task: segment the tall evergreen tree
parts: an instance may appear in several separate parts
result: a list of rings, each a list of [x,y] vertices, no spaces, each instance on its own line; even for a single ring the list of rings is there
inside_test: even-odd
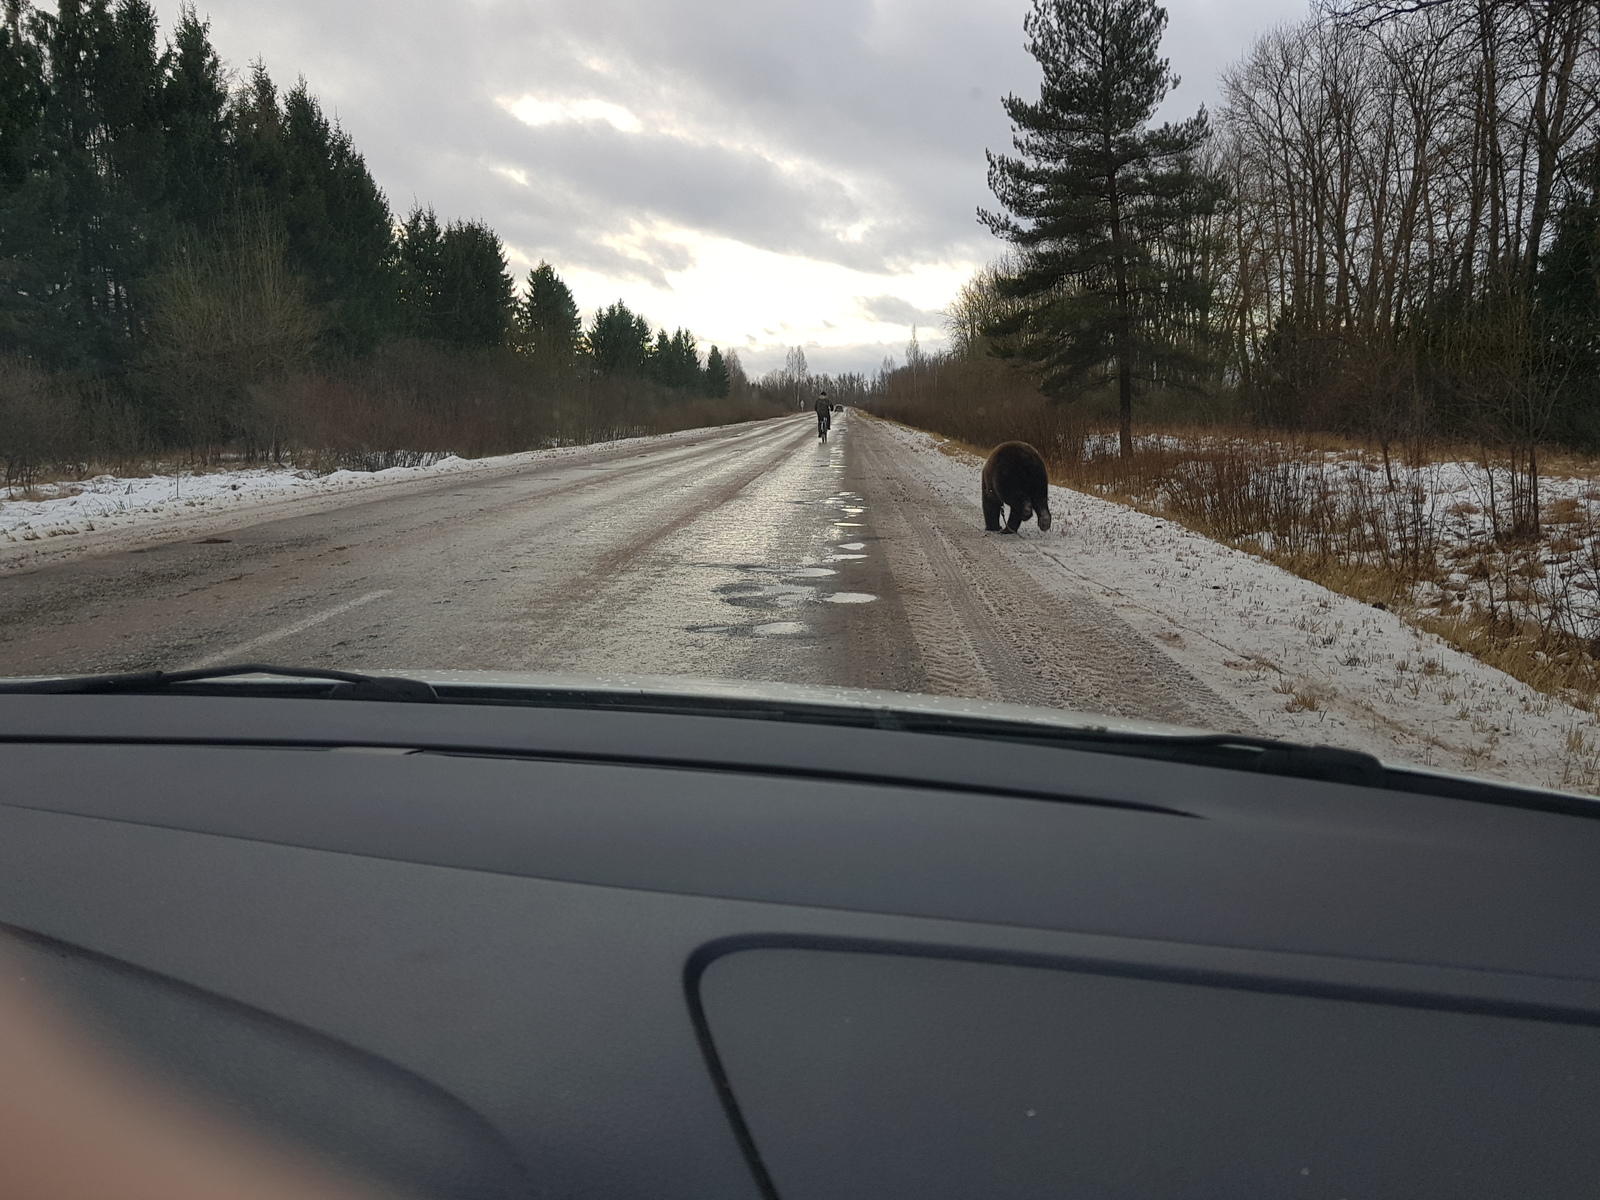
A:
[[[649,367],[652,349],[648,322],[641,316],[635,314],[620,300],[607,308],[597,311],[584,341],[598,368],[605,373],[644,374]]]
[[[53,331],[67,322],[71,296],[65,285],[70,268],[70,242],[63,229],[60,192],[47,172],[45,116],[50,92],[41,23],[21,0],[6,0],[0,30],[0,350],[42,354],[53,340]]]
[[[659,330],[649,357],[649,373],[658,382],[667,387],[678,389],[699,389],[704,382],[696,341],[693,334],[681,327],[669,336],[664,329]]]
[[[435,336],[446,342],[465,347],[481,347],[503,344],[513,317],[515,304],[514,283],[509,273],[502,244],[492,229],[482,221],[452,222],[444,231],[440,245],[440,288],[434,308]]]
[[[1155,248],[1216,194],[1193,168],[1193,155],[1209,134],[1205,110],[1185,122],[1152,129],[1149,121],[1176,80],[1158,51],[1167,13],[1152,0],[1035,0],[1024,24],[1029,48],[1045,76],[1037,103],[1009,95],[1002,103],[1014,126],[1013,145],[1019,157],[989,154],[989,182],[1005,213],[979,212],[980,220],[1020,250],[1020,270],[1000,284],[1002,293],[1020,302],[992,331],[1007,338],[1007,349],[1040,369],[1045,393],[1058,397],[1113,379],[1117,385],[1122,454],[1132,454],[1131,416],[1134,379],[1160,379],[1193,362],[1171,338],[1163,306],[1194,301]]]
[[[20,324],[31,336],[22,348],[60,366],[115,368],[125,353],[131,326],[130,290],[146,257],[145,224],[139,220],[139,188],[128,176],[129,169],[146,170],[127,149],[146,129],[148,117],[139,101],[139,81],[155,72],[153,26],[140,3],[123,3],[115,14],[105,0],[61,0],[54,14],[33,9],[25,21],[44,59],[47,88],[40,118],[36,159],[18,198],[37,241],[23,249],[30,285],[22,290]],[[119,35],[136,43],[122,48]]]
[[[271,211],[281,212],[288,194],[289,167],[283,127],[284,121],[277,88],[264,64],[259,60],[251,64],[248,78],[232,99],[229,115],[230,135],[237,188],[247,205],[259,205]]]
[[[515,312],[514,284],[507,270],[502,244],[491,228],[481,222],[455,222],[441,228],[433,209],[417,207],[408,215],[400,230],[398,253],[401,292],[405,309],[407,330],[416,336],[464,347],[498,345],[504,341]]]
[[[363,353],[397,328],[399,292],[391,211],[347,132],[329,122],[303,80],[285,97],[283,130],[288,166],[284,219],[290,240],[291,261],[309,282],[311,299],[325,311],[330,349],[344,353]]]
[[[442,283],[442,254],[443,230],[433,209],[414,206],[402,223],[398,237],[399,283],[403,313],[402,328],[406,334],[417,337],[434,337],[433,322]]]
[[[1576,157],[1566,191],[1556,218],[1556,233],[1548,250],[1540,258],[1536,296],[1546,324],[1558,344],[1564,382],[1560,415],[1565,435],[1593,444],[1600,440],[1600,142]]]
[[[171,222],[167,200],[169,165],[161,100],[164,56],[159,52],[157,18],[148,0],[120,0],[100,31],[102,41],[97,49],[96,98],[102,124],[100,166],[104,182],[104,210],[101,220],[105,277],[113,282],[105,303],[118,357],[127,354],[138,344],[144,307],[144,283],[159,266],[171,242]]]
[[[701,390],[704,380],[695,335],[680,327],[673,336],[670,347],[670,365],[668,382],[669,386],[685,389]]]
[[[517,306],[516,321],[519,339],[529,352],[556,363],[569,364],[578,352],[582,331],[580,312],[570,290],[548,262],[541,261],[528,275],[525,294]]]
[[[648,373],[656,382],[670,386],[670,380],[673,374],[673,353],[671,340],[663,327],[657,331],[654,343],[650,350],[648,364]]]
[[[391,214],[385,199],[347,133],[330,122],[302,79],[281,101],[267,70],[258,62],[232,110],[233,141],[243,207],[263,206],[281,221],[288,236],[289,262],[308,280],[310,297],[326,319],[325,349],[337,353],[358,353],[370,349],[380,338],[398,330],[402,320]]]
[[[729,396],[731,383],[726,363],[718,347],[713,345],[707,357],[705,371],[705,390],[707,395],[717,398]]]
[[[185,4],[163,60],[160,106],[165,135],[166,188],[165,201],[170,219],[201,234],[208,234],[233,206],[234,182],[228,124],[229,93],[221,61],[209,39],[209,25],[198,18],[192,4]]]

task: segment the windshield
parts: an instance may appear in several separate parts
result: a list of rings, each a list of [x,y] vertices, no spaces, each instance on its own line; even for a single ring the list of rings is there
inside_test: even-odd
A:
[[[1600,775],[1600,8],[1582,4],[1210,4],[1187,0],[1013,0],[1009,3],[440,5],[11,1],[0,42],[0,677],[194,670],[248,662],[427,678],[458,671],[865,689],[1008,704],[1360,751],[1386,761],[1594,794]]]

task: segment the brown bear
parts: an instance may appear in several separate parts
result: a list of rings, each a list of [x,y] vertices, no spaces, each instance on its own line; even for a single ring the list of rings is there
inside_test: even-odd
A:
[[[1047,471],[1042,457],[1030,444],[1011,440],[996,447],[983,466],[981,478],[982,501],[986,530],[1014,534],[1025,520],[1036,517],[1041,531],[1051,527]],[[1000,524],[1002,506],[1009,506],[1011,513],[1004,529]]]

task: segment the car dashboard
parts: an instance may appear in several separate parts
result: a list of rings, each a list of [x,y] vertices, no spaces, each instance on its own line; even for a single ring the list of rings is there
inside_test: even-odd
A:
[[[101,1036],[210,1105],[402,1195],[472,1200],[533,1196],[836,1199],[842,1197],[1591,1196],[1600,1173],[1600,941],[1594,934],[1600,830],[1591,801],[1512,789],[1459,796],[1180,762],[1005,735],[990,738],[693,708],[388,702],[210,695],[0,695],[0,921],[14,936],[22,970]]]

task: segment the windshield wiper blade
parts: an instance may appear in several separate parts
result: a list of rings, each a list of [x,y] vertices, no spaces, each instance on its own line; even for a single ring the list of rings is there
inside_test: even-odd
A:
[[[1039,746],[1088,751],[1372,787],[1385,787],[1391,773],[1378,758],[1365,752],[1245,734],[1190,732],[1150,732],[1085,724],[1034,723],[1003,717],[944,713],[870,705],[848,705],[770,696],[723,696],[665,691],[610,690],[570,685],[516,687],[441,681],[438,685],[442,702],[618,711],[793,722],[989,740],[1008,740]]]
[[[0,684],[0,693],[83,695],[159,693],[182,685],[256,675],[329,682],[333,686],[316,694],[322,698],[416,702],[435,702],[438,698],[431,684],[401,677],[376,676],[326,669],[246,663],[174,672],[149,671]],[[241,685],[239,694],[247,694],[247,686]]]

